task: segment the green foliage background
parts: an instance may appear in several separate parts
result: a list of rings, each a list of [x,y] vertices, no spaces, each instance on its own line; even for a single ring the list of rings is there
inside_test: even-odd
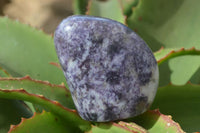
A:
[[[160,78],[158,91],[153,104],[150,110],[139,116],[127,120],[104,123],[92,123],[81,119],[75,109],[63,74],[58,65],[59,64],[55,50],[52,37],[40,31],[28,26],[4,17],[0,18],[0,133],[5,133],[9,131],[11,133],[42,132],[57,133],[68,132],[86,132],[99,133],[104,132],[108,133],[117,132],[123,133],[136,132],[151,132],[149,133],[162,132],[200,132],[199,122],[200,118],[199,112],[200,112],[200,53],[200,24],[200,10],[198,7],[200,4],[200,0],[170,0],[166,1],[160,0],[109,0],[105,1],[93,0],[74,0],[74,14],[90,15],[104,17],[116,20],[128,26],[142,37],[153,51],[159,65]]]

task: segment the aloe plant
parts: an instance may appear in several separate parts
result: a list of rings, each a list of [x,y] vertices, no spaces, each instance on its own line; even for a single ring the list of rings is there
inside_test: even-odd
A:
[[[168,132],[172,133],[193,132],[199,132],[200,108],[200,77],[200,41],[199,37],[200,33],[198,29],[200,20],[199,15],[200,12],[198,7],[200,1],[196,0],[191,1],[187,0],[170,0],[166,1],[160,0],[109,0],[105,1],[93,0],[74,0],[74,14],[90,15],[109,18],[120,22],[126,25],[140,35],[147,43],[152,50],[159,66],[160,78],[158,90],[153,103],[149,110],[138,116],[124,120],[113,121],[109,122],[91,122],[84,120],[78,115],[73,102],[63,73],[60,67],[55,50],[52,36],[47,35],[41,31],[16,21],[13,21],[5,17],[0,18],[0,133],[13,133],[58,132],[62,133],[71,132],[99,133],[104,132],[110,133],[115,132],[123,133],[136,132],[142,133],[149,132],[155,133]]]

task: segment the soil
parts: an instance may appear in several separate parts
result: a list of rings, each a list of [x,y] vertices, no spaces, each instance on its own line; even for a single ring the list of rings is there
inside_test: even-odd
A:
[[[53,34],[57,26],[62,20],[63,19],[73,14],[72,3],[73,0],[34,0],[30,1],[26,0],[0,0],[0,15],[2,16],[6,16],[14,20],[17,20],[23,23],[28,24],[39,29],[43,29],[44,31],[45,32],[49,34]]]

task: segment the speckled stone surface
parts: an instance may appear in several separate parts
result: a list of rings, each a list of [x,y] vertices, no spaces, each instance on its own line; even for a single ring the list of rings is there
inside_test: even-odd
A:
[[[129,118],[143,113],[152,103],[157,90],[158,82],[158,66],[151,50],[142,39],[131,30],[122,24],[112,20],[108,19],[86,16],[72,16],[63,20],[57,28],[55,32],[54,39],[56,50],[68,84],[76,107],[81,117],[85,120],[103,122]]]

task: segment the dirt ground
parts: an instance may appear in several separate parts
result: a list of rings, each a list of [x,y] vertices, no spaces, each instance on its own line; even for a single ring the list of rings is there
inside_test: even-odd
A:
[[[52,34],[57,26],[61,21],[64,18],[68,16],[73,14],[72,7],[72,0],[0,0],[0,15],[3,16],[7,16],[12,19],[17,20],[18,20],[23,23],[28,24],[39,29],[43,29],[45,33]]]

